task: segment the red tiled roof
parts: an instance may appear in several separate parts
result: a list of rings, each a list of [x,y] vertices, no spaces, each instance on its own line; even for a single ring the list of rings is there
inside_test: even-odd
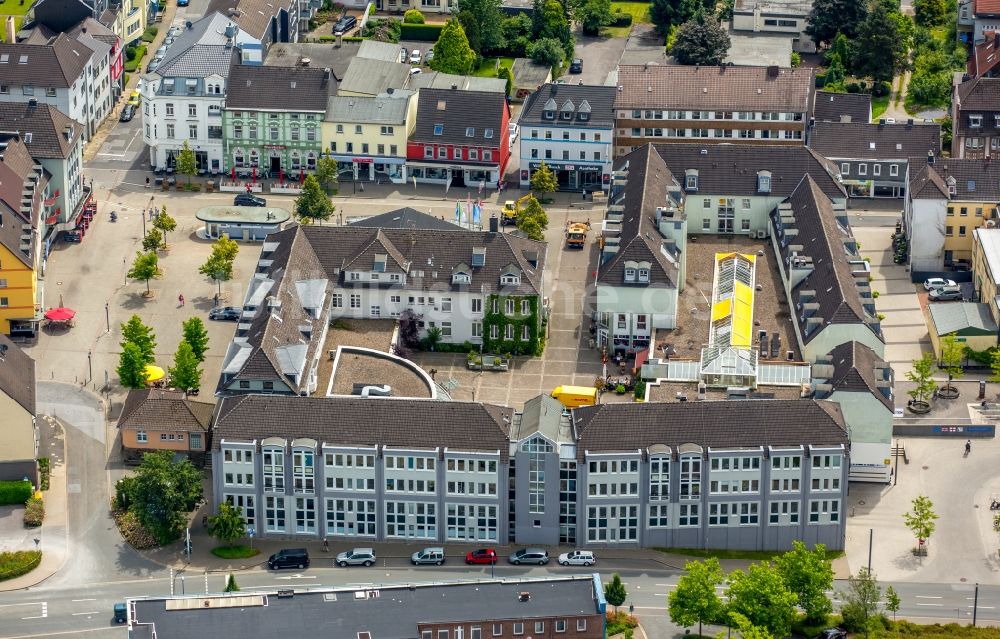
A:
[[[974,15],[987,14],[1000,14],[1000,0],[974,0]]]
[[[997,46],[1000,39],[1000,33],[989,31],[984,33],[985,41],[974,46],[973,55],[969,56],[968,71],[971,77],[975,78],[988,74],[1000,61],[1000,47]]]

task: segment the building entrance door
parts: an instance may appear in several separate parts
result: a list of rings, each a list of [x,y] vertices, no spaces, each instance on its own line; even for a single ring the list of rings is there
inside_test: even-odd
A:
[[[281,168],[281,164],[280,157],[276,156],[270,156],[270,161],[269,170],[272,175],[277,175]]]

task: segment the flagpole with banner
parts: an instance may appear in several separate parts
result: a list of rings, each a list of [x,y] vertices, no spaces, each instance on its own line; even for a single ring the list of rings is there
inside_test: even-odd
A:
[[[461,208],[461,202],[456,202],[455,216],[455,220],[456,224],[461,224],[461,219],[462,215]]]

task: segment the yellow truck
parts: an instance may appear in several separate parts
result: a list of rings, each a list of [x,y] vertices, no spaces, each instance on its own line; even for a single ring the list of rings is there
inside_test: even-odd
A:
[[[568,221],[565,234],[567,248],[577,248],[581,249],[585,248],[587,238],[590,228],[590,221],[582,222]]]
[[[566,385],[557,387],[552,391],[551,396],[556,399],[567,408],[595,405],[597,401],[597,387],[575,386]]]
[[[528,194],[515,201],[513,200],[509,200],[505,201],[502,211],[502,224],[507,225],[512,225],[516,224],[517,218],[522,209],[524,204],[532,195]]]

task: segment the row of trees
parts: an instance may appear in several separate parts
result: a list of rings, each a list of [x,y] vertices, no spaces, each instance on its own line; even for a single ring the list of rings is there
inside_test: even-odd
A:
[[[133,315],[122,327],[121,352],[117,372],[120,382],[125,388],[140,389],[147,385],[146,367],[155,363],[156,336],[151,327],[144,324],[138,315]],[[199,390],[202,372],[200,366],[205,360],[205,354],[208,349],[208,334],[203,322],[199,317],[192,317],[182,323],[182,338],[175,353],[173,366],[168,369],[172,386],[188,392]]]
[[[976,353],[960,342],[955,334],[951,332],[940,339],[940,355],[936,362],[933,352],[924,353],[921,358],[913,361],[912,370],[906,373],[907,379],[914,383],[914,387],[906,392],[915,401],[926,405],[939,390],[943,396],[950,398],[959,397],[959,389],[952,383],[964,375],[964,362],[967,358],[978,357],[983,359],[980,363],[989,365],[992,374],[988,381],[1000,383],[1000,348],[995,347],[983,353]],[[942,387],[932,378],[936,367],[948,375],[946,384]]]
[[[806,31],[814,40],[818,47],[829,46],[825,59],[827,71],[823,76],[824,89],[845,91],[845,77],[871,78],[877,88],[872,93],[887,93],[894,75],[908,65],[908,54],[914,38],[914,26],[910,18],[901,14],[898,0],[875,0],[870,3],[864,0],[817,0],[809,17]],[[878,51],[880,55],[871,55],[872,51]]]

